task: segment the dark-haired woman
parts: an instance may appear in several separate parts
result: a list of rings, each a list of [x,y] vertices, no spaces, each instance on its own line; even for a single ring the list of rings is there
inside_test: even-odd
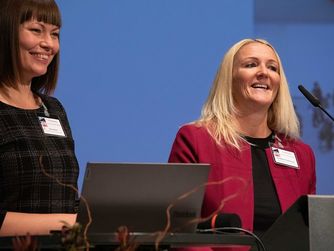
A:
[[[61,19],[58,7],[53,0],[1,0],[0,11],[0,152],[0,235],[23,235],[28,232],[35,235],[42,234],[48,234],[50,230],[56,230],[61,228],[64,221],[73,224],[76,218],[77,198],[76,191],[68,186],[77,187],[78,165],[74,150],[74,144],[71,131],[65,111],[61,104],[56,98],[49,96],[55,90],[58,72],[59,56],[59,35],[61,24]]]

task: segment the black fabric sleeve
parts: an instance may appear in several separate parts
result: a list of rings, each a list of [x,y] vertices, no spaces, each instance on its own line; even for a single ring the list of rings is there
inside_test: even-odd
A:
[[[0,211],[0,228],[1,228],[5,217],[6,213],[5,211]]]

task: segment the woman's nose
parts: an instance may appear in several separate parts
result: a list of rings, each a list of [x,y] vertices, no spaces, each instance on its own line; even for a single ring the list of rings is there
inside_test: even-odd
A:
[[[42,38],[40,42],[40,46],[46,49],[48,49],[48,50],[53,48],[54,44],[54,42],[55,42],[51,36],[52,35],[46,34],[42,37]]]
[[[266,65],[259,65],[259,69],[257,75],[260,77],[268,77],[268,69]]]

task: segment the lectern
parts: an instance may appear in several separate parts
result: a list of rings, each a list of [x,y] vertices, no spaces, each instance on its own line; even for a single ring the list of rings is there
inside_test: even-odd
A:
[[[326,251],[334,249],[334,196],[316,195],[301,196],[283,215],[281,215],[268,231],[261,238],[265,246],[267,251]]]

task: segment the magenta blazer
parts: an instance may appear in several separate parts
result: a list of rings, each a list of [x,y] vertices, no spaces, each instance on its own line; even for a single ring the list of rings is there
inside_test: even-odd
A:
[[[208,182],[225,180],[222,184],[216,185],[207,185],[202,210],[202,217],[208,216],[213,212],[218,209],[224,199],[228,199],[224,203],[223,208],[219,211],[227,213],[235,213],[239,215],[242,221],[242,228],[253,231],[254,202],[251,148],[249,144],[245,143],[240,151],[228,146],[219,146],[209,134],[206,128],[189,124],[180,128],[177,134],[170,153],[169,162],[180,163],[207,163],[211,164],[211,169]],[[271,173],[277,192],[282,211],[285,212],[301,195],[312,194],[316,193],[316,185],[315,162],[314,154],[310,146],[298,140],[288,141],[281,135],[277,135],[273,146],[289,151],[293,151],[297,159],[299,167],[298,169],[289,167],[275,163],[271,148],[266,148],[266,153]]]

